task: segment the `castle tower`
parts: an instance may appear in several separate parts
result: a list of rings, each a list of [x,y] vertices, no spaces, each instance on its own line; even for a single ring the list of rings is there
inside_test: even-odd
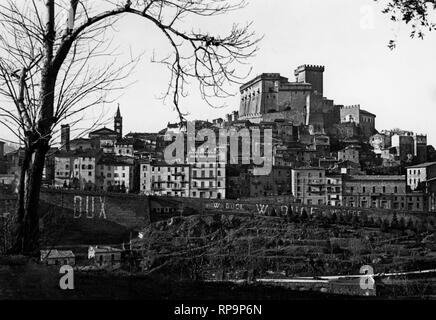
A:
[[[294,73],[296,77],[296,82],[301,83],[308,83],[312,85],[312,91],[322,96],[323,94],[323,74],[325,70],[325,66],[307,65],[302,65],[297,68]]]
[[[70,128],[69,124],[64,124],[66,125],[61,125],[61,150],[70,151]]]
[[[116,114],[114,118],[114,131],[118,134],[118,138],[121,139],[122,137],[122,117],[120,112],[119,103],[118,106]]]

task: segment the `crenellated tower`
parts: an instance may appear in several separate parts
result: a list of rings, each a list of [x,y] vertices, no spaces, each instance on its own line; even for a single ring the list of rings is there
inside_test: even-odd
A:
[[[323,96],[323,74],[325,70],[325,66],[315,65],[300,65],[294,72],[296,79],[296,83],[308,83],[312,85],[312,91],[322,96]]]

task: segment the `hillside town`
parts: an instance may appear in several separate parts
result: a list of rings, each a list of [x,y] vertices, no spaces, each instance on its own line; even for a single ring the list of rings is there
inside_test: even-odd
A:
[[[62,124],[60,146],[51,148],[46,158],[44,173],[44,186],[49,188],[190,198],[215,199],[245,199],[261,197],[290,196],[296,204],[391,209],[402,211],[427,212],[436,212],[436,151],[427,141],[427,135],[400,129],[378,130],[376,126],[376,115],[359,105],[346,106],[338,104],[324,95],[324,66],[302,65],[295,69],[293,81],[277,73],[263,73],[240,87],[240,109],[217,119],[195,121],[196,129],[210,129],[218,133],[219,129],[236,130],[245,129],[272,130],[272,169],[267,176],[257,174],[255,164],[248,164],[241,161],[220,161],[204,163],[190,163],[185,152],[184,159],[172,164],[166,162],[164,156],[165,150],[172,141],[167,138],[182,134],[186,138],[186,123],[169,123],[159,132],[129,132],[123,127],[122,106],[118,106],[113,122],[113,128],[102,127],[89,133],[88,137],[72,139],[69,124]],[[4,153],[5,142],[0,142],[0,183],[5,187],[14,188],[18,180],[23,154],[22,148]],[[241,160],[243,147],[239,147],[237,160]],[[227,151],[232,147],[227,141]]]

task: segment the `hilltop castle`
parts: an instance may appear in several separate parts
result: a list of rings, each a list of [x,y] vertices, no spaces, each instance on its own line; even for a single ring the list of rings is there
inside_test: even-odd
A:
[[[326,67],[315,65],[301,65],[294,72],[296,82],[291,82],[286,78],[277,73],[263,73],[240,87],[241,99],[239,113],[239,120],[248,120],[254,123],[267,122],[279,119],[291,122],[295,125],[303,125],[312,126],[315,132],[326,134],[332,133],[334,125],[339,125],[345,123],[352,123],[356,126],[361,127],[363,134],[368,137],[375,133],[375,115],[360,109],[360,106],[345,107],[341,105],[336,105],[333,100],[324,97],[324,85],[323,74]]]

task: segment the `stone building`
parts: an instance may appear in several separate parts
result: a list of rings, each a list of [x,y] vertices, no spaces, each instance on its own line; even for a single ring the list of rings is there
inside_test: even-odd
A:
[[[123,250],[107,246],[90,246],[88,249],[88,259],[94,261],[95,265],[101,268],[109,268],[120,267],[122,259],[122,251]]]
[[[96,182],[97,188],[103,191],[116,192],[129,193],[133,189],[134,177],[134,164],[133,159],[125,156],[117,156],[104,154],[99,160],[96,167]]]
[[[392,139],[392,143],[391,148],[395,150],[395,154],[398,160],[402,162],[409,161],[413,160],[414,152],[414,140],[413,135],[405,135],[395,134],[390,138]]]
[[[355,163],[359,163],[360,162],[359,153],[359,148],[356,146],[350,146],[338,151],[338,161],[350,161]]]
[[[156,162],[142,161],[140,164],[140,192],[144,194],[163,196],[171,196],[190,197],[190,190],[191,174],[189,165],[177,164],[170,165],[164,162]]]
[[[313,167],[303,167],[301,168],[293,168],[291,176],[291,190],[296,202],[298,203],[310,205],[325,205],[326,201],[326,186],[325,169],[321,168]]]
[[[323,96],[323,80],[324,66],[302,65],[297,68],[294,73],[297,81],[291,82],[286,78],[277,73],[265,73],[258,76],[242,86],[240,90],[241,94],[241,102],[239,112],[239,120],[248,120],[255,123],[265,121],[273,121],[279,119],[289,121],[296,125],[312,125],[315,129],[317,133],[323,133],[334,124],[340,122],[339,106],[334,105],[333,101],[328,99]]]
[[[424,163],[413,166],[407,167],[407,185],[411,191],[415,191],[419,189],[424,190],[426,182],[432,179],[436,178],[436,162],[430,162],[428,163]]]
[[[215,162],[198,162],[190,164],[191,170],[191,174],[190,197],[196,198],[217,199],[226,199],[226,163],[217,161]]]
[[[360,127],[362,133],[364,137],[368,138],[376,133],[375,125],[375,121],[376,115],[362,109],[361,109],[360,105],[353,105],[351,106],[345,106],[340,109],[340,115],[341,123],[353,123]]]
[[[114,149],[116,141],[119,139],[119,134],[113,130],[105,127],[100,129],[99,129],[89,133],[89,137],[91,141],[93,149],[102,149],[104,153],[114,153]]]
[[[350,207],[375,208],[384,209],[391,209],[415,211],[422,211],[426,210],[426,204],[424,194],[415,193],[417,194],[407,193],[406,186],[406,177],[402,175],[390,176],[384,176],[356,175],[354,176],[344,176],[343,181],[343,205]]]
[[[115,142],[114,149],[115,156],[116,155],[134,158],[134,143],[133,139],[120,139]]]
[[[75,256],[73,252],[69,250],[64,251],[55,249],[52,249],[48,250],[41,250],[40,252],[40,256],[41,262],[43,262],[47,264],[48,265],[65,265],[74,266],[75,264]]]
[[[249,183],[250,197],[265,197],[274,196],[291,195],[291,168],[283,166],[274,166],[271,171],[269,175],[255,175],[255,170],[252,169],[248,171],[251,173],[249,177]]]
[[[326,175],[326,200],[325,204],[329,206],[343,206],[342,195],[343,190],[342,186],[343,184],[342,179],[342,175],[338,174],[334,175],[335,174],[328,174],[330,175]]]
[[[96,166],[102,155],[101,150],[87,150],[85,151],[78,150],[74,151],[59,151],[54,156],[55,175],[54,184],[57,187],[67,187],[78,188],[84,190],[92,190],[96,189]]]

